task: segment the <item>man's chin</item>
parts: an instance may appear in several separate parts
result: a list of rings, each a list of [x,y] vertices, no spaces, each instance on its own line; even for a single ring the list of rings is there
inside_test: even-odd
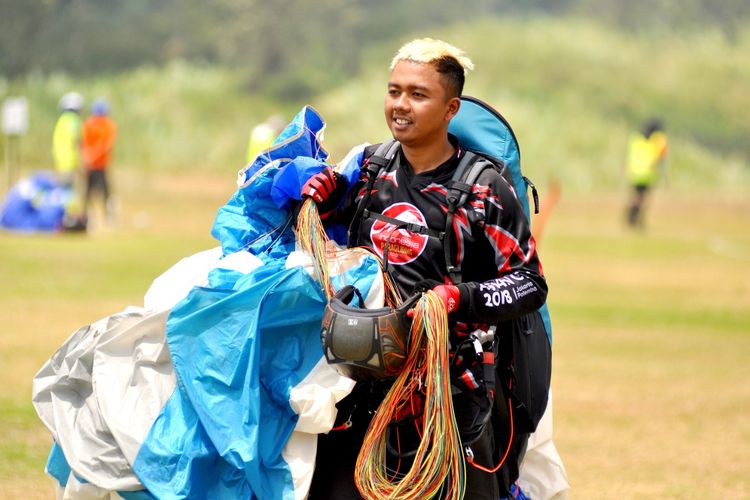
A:
[[[394,128],[391,128],[391,133],[394,139],[398,141],[403,145],[409,145],[413,140],[412,135],[405,131],[401,130],[394,130]]]

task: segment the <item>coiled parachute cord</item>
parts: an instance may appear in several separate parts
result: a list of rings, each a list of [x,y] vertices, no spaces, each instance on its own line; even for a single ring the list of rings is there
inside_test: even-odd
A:
[[[408,499],[421,500],[439,495],[445,499],[462,499],[465,489],[465,465],[460,438],[453,410],[449,372],[448,341],[448,319],[442,300],[431,290],[424,294],[415,307],[409,353],[403,369],[378,409],[368,429],[356,463],[355,482],[361,495],[369,499]],[[397,414],[409,408],[416,392],[424,392],[423,418],[417,425],[421,439],[409,470],[405,473],[389,470],[386,464],[388,426]]]
[[[329,269],[327,264],[328,258],[335,258],[335,251],[329,243],[329,239],[326,234],[315,203],[310,197],[303,201],[298,214],[297,225],[297,242],[301,249],[311,255],[315,279],[323,288],[328,300],[336,293],[331,281]]]
[[[427,291],[415,305],[407,359],[403,368],[372,420],[358,457],[355,472],[355,482],[361,494],[368,499],[387,499],[421,500],[439,495],[447,500],[462,499],[465,488],[465,465],[460,438],[453,411],[449,370],[448,343],[448,318],[442,301],[433,291]],[[362,247],[340,250],[327,237],[314,200],[305,199],[300,208],[297,221],[297,241],[300,249],[311,255],[315,277],[329,300],[336,292],[331,280],[329,263],[335,261],[338,251],[366,251],[383,265],[381,259],[369,249]],[[408,473],[389,470],[386,464],[387,442],[387,428],[396,415],[410,409],[415,394],[424,394],[423,418],[417,423],[420,442]],[[399,293],[390,275],[384,272],[386,304],[394,308],[401,304]]]
[[[297,243],[302,250],[311,256],[315,279],[322,287],[328,300],[337,292],[331,280],[330,264],[336,261],[338,253],[346,251],[366,252],[378,261],[381,270],[383,267],[381,259],[367,247],[358,247],[351,249],[340,250],[335,243],[331,242],[326,233],[318,212],[317,205],[311,198],[307,198],[302,203],[298,214],[296,232]],[[394,282],[388,273],[384,273],[383,277],[386,306],[398,307],[402,301]]]

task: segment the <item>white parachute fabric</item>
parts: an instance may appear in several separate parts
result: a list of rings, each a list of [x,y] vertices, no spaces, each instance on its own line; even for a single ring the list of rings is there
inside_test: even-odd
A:
[[[208,284],[210,271],[214,269],[222,269],[246,274],[264,263],[258,258],[246,251],[240,250],[223,257],[222,247],[217,247],[205,250],[188,257],[183,258],[154,280],[144,297],[144,307],[156,311],[170,309],[187,296],[188,292],[195,286],[204,286]]]
[[[248,272],[262,265],[262,260],[242,250],[222,258],[221,248],[217,247],[184,258],[154,280],[144,299],[150,308],[129,307],[122,311],[79,329],[65,342],[35,376],[32,389],[34,404],[40,417],[55,438],[74,474],[104,491],[130,491],[144,488],[132,471],[132,465],[143,440],[175,388],[175,375],[166,342],[166,320],[171,307],[183,299],[194,286],[207,284],[209,272],[220,269]],[[80,495],[86,484],[75,481],[69,486]]]
[[[566,500],[568,496],[569,485],[567,481],[567,474],[561,458],[552,440],[553,434],[553,422],[552,395],[550,391],[546,409],[539,423],[535,432],[531,434],[528,440],[527,449],[520,467],[519,483],[525,495],[534,500]]]
[[[34,379],[32,388],[34,404],[40,417],[64,452],[70,466],[78,476],[100,487],[111,490],[129,490],[142,488],[102,415],[94,392],[93,379],[94,354],[99,342],[130,328],[143,319],[145,311],[141,309],[129,309],[124,312],[105,318],[91,325],[81,328],[73,334],[43,367]]]
[[[40,416],[52,433],[63,452],[73,473],[62,494],[78,496],[86,491],[95,497],[105,491],[133,491],[143,487],[133,472],[132,466],[149,431],[175,389],[175,373],[166,343],[166,326],[169,310],[153,311],[142,308],[130,307],[125,311],[106,318],[75,332],[40,371],[34,381],[34,402]],[[290,391],[289,403],[298,417],[297,424],[282,453],[282,458],[290,464],[296,499],[305,497],[311,481],[315,457],[317,433],[330,431],[336,415],[335,404],[352,390],[353,381],[340,375],[320,357],[313,370]],[[223,265],[211,249],[182,260],[156,279],[149,290],[151,303],[166,304],[179,302],[187,288],[184,276],[192,276],[195,283],[202,284],[213,269],[238,266]],[[374,264],[365,262],[369,257],[360,250],[341,252],[342,260],[331,266],[340,274],[334,280],[360,282],[370,276],[370,293],[366,295],[366,303],[371,307],[382,307],[384,294],[382,276],[372,272]],[[311,259],[302,253],[293,251],[285,267],[290,268],[300,266],[312,274]]]
[[[166,323],[168,314],[167,310],[143,315],[142,319],[130,327],[101,341],[95,351],[92,378],[95,398],[101,415],[130,466],[131,466],[147,433],[175,388],[176,380],[166,341]]]

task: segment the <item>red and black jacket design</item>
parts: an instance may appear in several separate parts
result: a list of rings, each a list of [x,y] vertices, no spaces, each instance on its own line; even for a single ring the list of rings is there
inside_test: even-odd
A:
[[[356,241],[350,241],[349,246],[367,246],[382,256],[388,246],[388,268],[403,296],[410,295],[416,283],[428,279],[450,284],[442,241],[438,235],[445,232],[444,238],[452,238],[451,248],[462,265],[461,306],[451,317],[462,322],[480,324],[492,324],[534,311],[543,305],[547,294],[547,287],[527,218],[513,188],[497,169],[486,168],[474,184],[467,200],[456,212],[451,228],[445,228],[447,209],[446,194],[454,171],[464,152],[458,146],[456,155],[433,170],[416,175],[400,149],[388,166],[381,169],[370,190],[364,215],[357,223]],[[348,225],[357,211],[358,205],[365,195],[368,180],[364,174],[336,215],[336,219]],[[410,222],[413,230],[417,226],[426,226],[429,230],[415,232],[406,227],[397,228],[369,214],[382,214],[388,217]],[[378,146],[374,145],[365,149],[363,166]]]

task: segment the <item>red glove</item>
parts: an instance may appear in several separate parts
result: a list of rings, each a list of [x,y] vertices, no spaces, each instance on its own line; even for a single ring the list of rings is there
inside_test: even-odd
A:
[[[321,204],[328,200],[337,188],[338,180],[341,176],[330,167],[326,167],[325,169],[309,178],[302,188],[301,193],[302,198],[311,197],[316,203]]]
[[[444,304],[447,314],[450,314],[458,309],[460,302],[460,291],[458,287],[453,285],[436,285],[431,290],[437,294]],[[407,312],[407,317],[412,318],[414,317],[414,307]],[[426,280],[417,284],[416,290],[419,290],[420,286],[431,280]]]
[[[436,293],[444,303],[446,311],[449,314],[457,310],[460,303],[460,293],[459,288],[453,285],[438,285],[431,290]]]

